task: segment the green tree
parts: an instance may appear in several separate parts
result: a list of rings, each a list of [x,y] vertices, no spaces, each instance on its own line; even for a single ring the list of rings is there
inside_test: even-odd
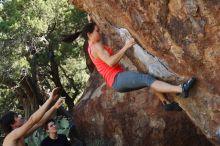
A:
[[[76,9],[65,0],[13,0],[9,1],[6,1],[0,11],[0,91],[1,113],[7,109],[8,110],[18,109],[22,105],[26,118],[39,107],[38,106],[44,102],[47,90],[57,86],[63,87],[63,95],[66,96],[67,109],[72,110],[75,100],[83,90],[85,83],[88,78],[88,71],[86,67],[84,56],[81,50],[83,43],[83,41],[79,39],[71,44],[61,43],[62,35],[74,32],[79,31],[85,22],[85,14]]]

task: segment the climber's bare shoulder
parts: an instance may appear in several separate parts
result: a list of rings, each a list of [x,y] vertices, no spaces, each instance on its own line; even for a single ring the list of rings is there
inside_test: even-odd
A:
[[[24,139],[21,139],[17,140],[11,140],[13,141],[9,140],[5,140],[3,144],[3,146],[25,146],[25,144]]]
[[[104,48],[104,46],[101,42],[97,42],[92,45],[92,50],[96,51],[101,50],[105,49]]]
[[[12,136],[14,135],[10,135],[9,133],[9,135],[5,137],[3,144],[3,146],[25,146],[24,138],[14,139]]]
[[[97,58],[99,57],[99,54],[101,54],[105,52],[103,44],[100,42],[95,43],[92,47],[91,52],[94,57]]]

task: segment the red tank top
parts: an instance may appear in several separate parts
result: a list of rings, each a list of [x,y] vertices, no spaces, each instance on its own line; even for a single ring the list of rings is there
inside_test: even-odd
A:
[[[112,85],[114,81],[115,77],[118,73],[123,71],[123,69],[119,66],[121,65],[117,64],[112,67],[111,67],[105,63],[105,62],[98,58],[96,59],[92,56],[91,51],[91,46],[88,47],[88,52],[90,57],[92,61],[96,67],[98,71],[104,78],[108,86],[112,87]],[[104,48],[110,55],[110,57],[113,53],[113,52],[110,48],[105,46]]]

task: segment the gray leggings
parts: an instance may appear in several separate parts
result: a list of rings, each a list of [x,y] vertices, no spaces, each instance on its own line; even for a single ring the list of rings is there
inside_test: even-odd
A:
[[[130,71],[124,71],[126,72],[121,72],[117,74],[114,80],[112,87],[115,90],[119,92],[126,92],[140,89],[146,87],[150,87],[151,85],[156,79],[152,76],[148,74],[138,73]]]

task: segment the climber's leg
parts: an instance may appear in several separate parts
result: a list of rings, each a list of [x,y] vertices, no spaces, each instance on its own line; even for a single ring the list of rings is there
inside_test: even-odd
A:
[[[155,97],[158,97],[160,101],[164,104],[169,103],[169,100],[166,99],[164,95],[164,94],[161,93],[154,90],[153,90],[155,95],[157,96]]]
[[[159,98],[163,105],[163,109],[166,111],[182,111],[182,109],[179,105],[179,104],[174,101],[171,102],[165,98],[164,94],[158,92],[154,90],[154,94]]]
[[[140,89],[146,87],[150,87],[151,85],[156,79],[152,76],[148,74],[144,74],[130,71],[124,71],[126,72],[122,72],[118,73],[114,81],[112,88],[119,92],[126,92]]]
[[[159,92],[164,93],[181,93],[181,96],[185,98],[186,97],[188,97],[190,88],[194,85],[195,81],[196,81],[195,78],[191,78],[191,79],[182,84],[178,86],[176,85],[172,85],[168,83],[161,81],[158,80],[154,81],[150,87]]]
[[[193,78],[182,84],[178,86],[176,85],[172,85],[168,83],[161,81],[157,80],[152,76],[148,74],[136,73],[137,72],[128,71],[124,72],[119,72],[115,78],[112,88],[119,92],[126,92],[135,90],[140,89],[146,87],[150,87],[158,92],[165,93],[181,93],[183,97],[187,97],[189,93],[189,91],[191,87],[194,83],[195,82],[195,78]]]
[[[157,92],[166,93],[181,93],[182,91],[182,90],[181,86],[173,85],[170,84],[162,81],[156,80],[155,80],[150,87],[157,91]]]
[[[177,102],[173,101],[172,102],[164,104],[163,107],[165,111],[182,111],[182,109]]]

